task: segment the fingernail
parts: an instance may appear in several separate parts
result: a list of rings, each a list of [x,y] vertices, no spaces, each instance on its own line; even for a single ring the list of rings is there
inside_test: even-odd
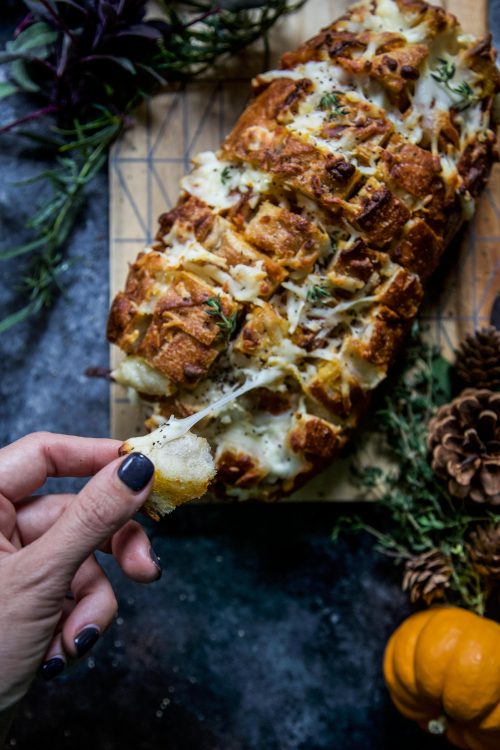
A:
[[[158,571],[158,579],[161,578],[162,574],[162,568],[160,563],[160,559],[151,546],[149,550],[149,551],[151,559]]]
[[[154,473],[154,465],[146,456],[140,453],[130,453],[122,463],[118,471],[118,476],[125,485],[136,492],[142,489],[147,485]]]
[[[100,635],[99,629],[95,626],[88,626],[78,633],[74,640],[74,643],[78,657],[85,655],[94,645],[97,641]]]
[[[56,656],[44,662],[40,668],[39,673],[44,680],[49,681],[58,676],[64,669],[66,664],[64,659],[62,657]]]

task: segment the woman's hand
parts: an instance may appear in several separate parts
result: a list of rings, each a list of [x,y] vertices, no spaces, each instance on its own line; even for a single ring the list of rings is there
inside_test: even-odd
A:
[[[120,443],[113,440],[84,438],[36,432],[0,450],[0,713],[12,706],[25,694],[38,669],[48,679],[60,673],[69,659],[78,658],[87,652],[115,616],[117,603],[110,583],[94,557],[94,550],[99,549],[112,553],[126,574],[135,581],[148,582],[158,579],[162,572],[142,526],[130,519],[148,497],[154,466],[143,454],[131,454],[124,459],[116,459]],[[67,494],[31,496],[51,476],[94,476],[78,495]]]

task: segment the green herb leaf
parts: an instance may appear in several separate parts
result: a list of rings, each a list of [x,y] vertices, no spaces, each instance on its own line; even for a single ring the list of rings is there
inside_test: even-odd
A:
[[[437,81],[441,83],[445,83],[451,80],[454,76],[456,71],[456,67],[454,63],[448,60],[442,59],[444,58],[439,58],[438,61],[440,64],[434,72],[431,72],[431,76]]]
[[[38,311],[39,307],[35,303],[30,302],[21,309],[10,314],[1,320],[0,321],[0,335],[12,327],[22,322]]]
[[[466,81],[463,81],[456,86],[450,88],[455,93],[459,95],[460,99],[458,103],[457,108],[461,111],[465,110],[474,103],[478,101],[478,98],[471,87]]]
[[[423,552],[440,549],[450,560],[452,575],[447,595],[449,601],[483,614],[490,589],[474,570],[466,553],[465,541],[470,531],[479,523],[487,523],[490,519],[490,512],[481,508],[471,511],[450,496],[445,485],[434,473],[429,463],[427,444],[428,424],[437,407],[451,398],[450,379],[450,367],[437,350],[425,341],[416,329],[398,373],[389,378],[367,429],[377,435],[377,440],[388,455],[389,467],[374,466],[357,462],[353,466],[353,477],[358,485],[377,499],[375,507],[380,510],[380,524],[378,528],[355,517],[351,525],[354,530],[363,529],[375,537],[379,550],[401,560],[410,559]],[[334,528],[334,538],[349,525],[344,518],[341,528]]]
[[[35,311],[50,304],[58,292],[64,244],[72,229],[88,183],[105,163],[109,147],[124,128],[133,123],[130,114],[141,101],[152,96],[167,82],[184,80],[201,72],[223,55],[236,52],[259,38],[266,40],[267,32],[279,18],[299,7],[304,0],[272,0],[266,3],[245,2],[215,4],[210,0],[189,0],[175,5],[168,0],[163,3],[164,15],[161,20],[144,16],[146,1],[110,3],[106,0],[92,0],[91,4],[73,0],[24,0],[29,12],[21,24],[22,31],[0,51],[0,64],[7,64],[10,81],[0,88],[0,98],[12,94],[17,86],[29,95],[36,94],[36,107],[30,114],[1,126],[2,133],[34,120],[48,123],[46,130],[23,134],[59,156],[57,166],[33,177],[53,188],[50,198],[33,213],[29,224],[35,233],[33,241],[5,251],[0,259],[12,258],[33,252],[30,274],[23,276],[22,289],[27,299],[26,307],[2,321],[1,331]],[[236,325],[236,314],[218,322],[222,333]],[[221,177],[222,181],[231,179],[227,170]],[[54,115],[59,127],[53,128]]]
[[[213,317],[217,317],[220,319],[216,321],[222,336],[227,339],[230,339],[236,328],[237,316],[236,312],[232,313],[229,318],[225,315],[222,307],[220,294],[218,294],[217,298],[212,297],[206,300],[206,304],[208,307],[207,314]]]
[[[9,250],[4,251],[0,253],[0,260],[6,260],[23,255],[41,247],[43,247],[46,243],[46,237],[41,237],[37,239],[19,246],[14,247]]]
[[[18,34],[16,38],[12,41],[7,43],[6,48],[9,52],[25,53],[35,49],[53,44],[58,38],[58,33],[53,30],[50,26],[43,22],[38,22],[29,26]]]
[[[478,98],[467,81],[462,81],[454,86],[450,84],[450,80],[454,77],[456,70],[455,64],[450,61],[439,59],[440,65],[435,72],[431,72],[431,76],[437,81],[443,84],[445,88],[453,94],[458,95],[459,99],[455,106],[460,112],[466,109],[472,104],[478,101]]]
[[[10,77],[23,91],[30,93],[36,93],[40,91],[40,86],[31,79],[28,69],[24,60],[18,59],[11,64],[10,71]]]
[[[222,184],[225,185],[231,177],[232,172],[232,168],[233,167],[228,166],[224,167],[221,173],[220,178]]]
[[[320,109],[329,111],[326,118],[330,122],[338,116],[348,115],[348,110],[339,106],[338,92],[331,92],[322,96],[319,103]]]
[[[17,87],[9,83],[5,82],[0,82],[0,100],[9,96],[13,94],[17,93],[18,89]]]
[[[306,298],[308,302],[324,302],[331,297],[331,294],[327,287],[323,284],[318,285],[313,285],[307,292]]]
[[[324,110],[337,106],[338,102],[338,98],[336,93],[328,93],[322,96],[319,103],[320,108]]]

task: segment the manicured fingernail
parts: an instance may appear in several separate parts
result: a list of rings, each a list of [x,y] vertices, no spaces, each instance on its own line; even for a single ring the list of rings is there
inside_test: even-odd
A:
[[[153,476],[154,470],[154,465],[146,456],[140,453],[130,453],[122,463],[118,471],[118,476],[123,483],[132,490],[137,492],[145,487]]]
[[[44,662],[40,668],[39,673],[44,680],[49,681],[58,676],[64,669],[66,665],[65,661],[62,657],[56,656]]]
[[[97,641],[100,635],[99,629],[95,626],[88,626],[78,633],[74,640],[74,643],[78,657],[85,655],[94,645]]]
[[[151,546],[149,550],[149,551],[151,559],[158,571],[158,579],[161,578],[162,574],[162,568],[160,563],[160,559]]]

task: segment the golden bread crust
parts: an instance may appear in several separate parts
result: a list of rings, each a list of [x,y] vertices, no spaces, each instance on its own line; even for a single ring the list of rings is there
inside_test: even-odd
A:
[[[481,192],[497,154],[492,118],[493,100],[500,84],[490,37],[477,41],[463,33],[453,15],[419,0],[365,0],[292,53],[284,54],[279,69],[255,78],[254,97],[217,153],[200,153],[191,174],[184,178],[178,205],[160,217],[157,239],[131,266],[125,289],[113,301],[108,324],[109,339],[168,379],[170,392],[158,395],[157,418],[194,413],[256,372],[275,372],[275,381],[248,394],[196,428],[212,442],[217,466],[217,492],[228,497],[273,499],[293,490],[341,451],[370,402],[372,392],[394,361],[420,305],[424,286]]]

